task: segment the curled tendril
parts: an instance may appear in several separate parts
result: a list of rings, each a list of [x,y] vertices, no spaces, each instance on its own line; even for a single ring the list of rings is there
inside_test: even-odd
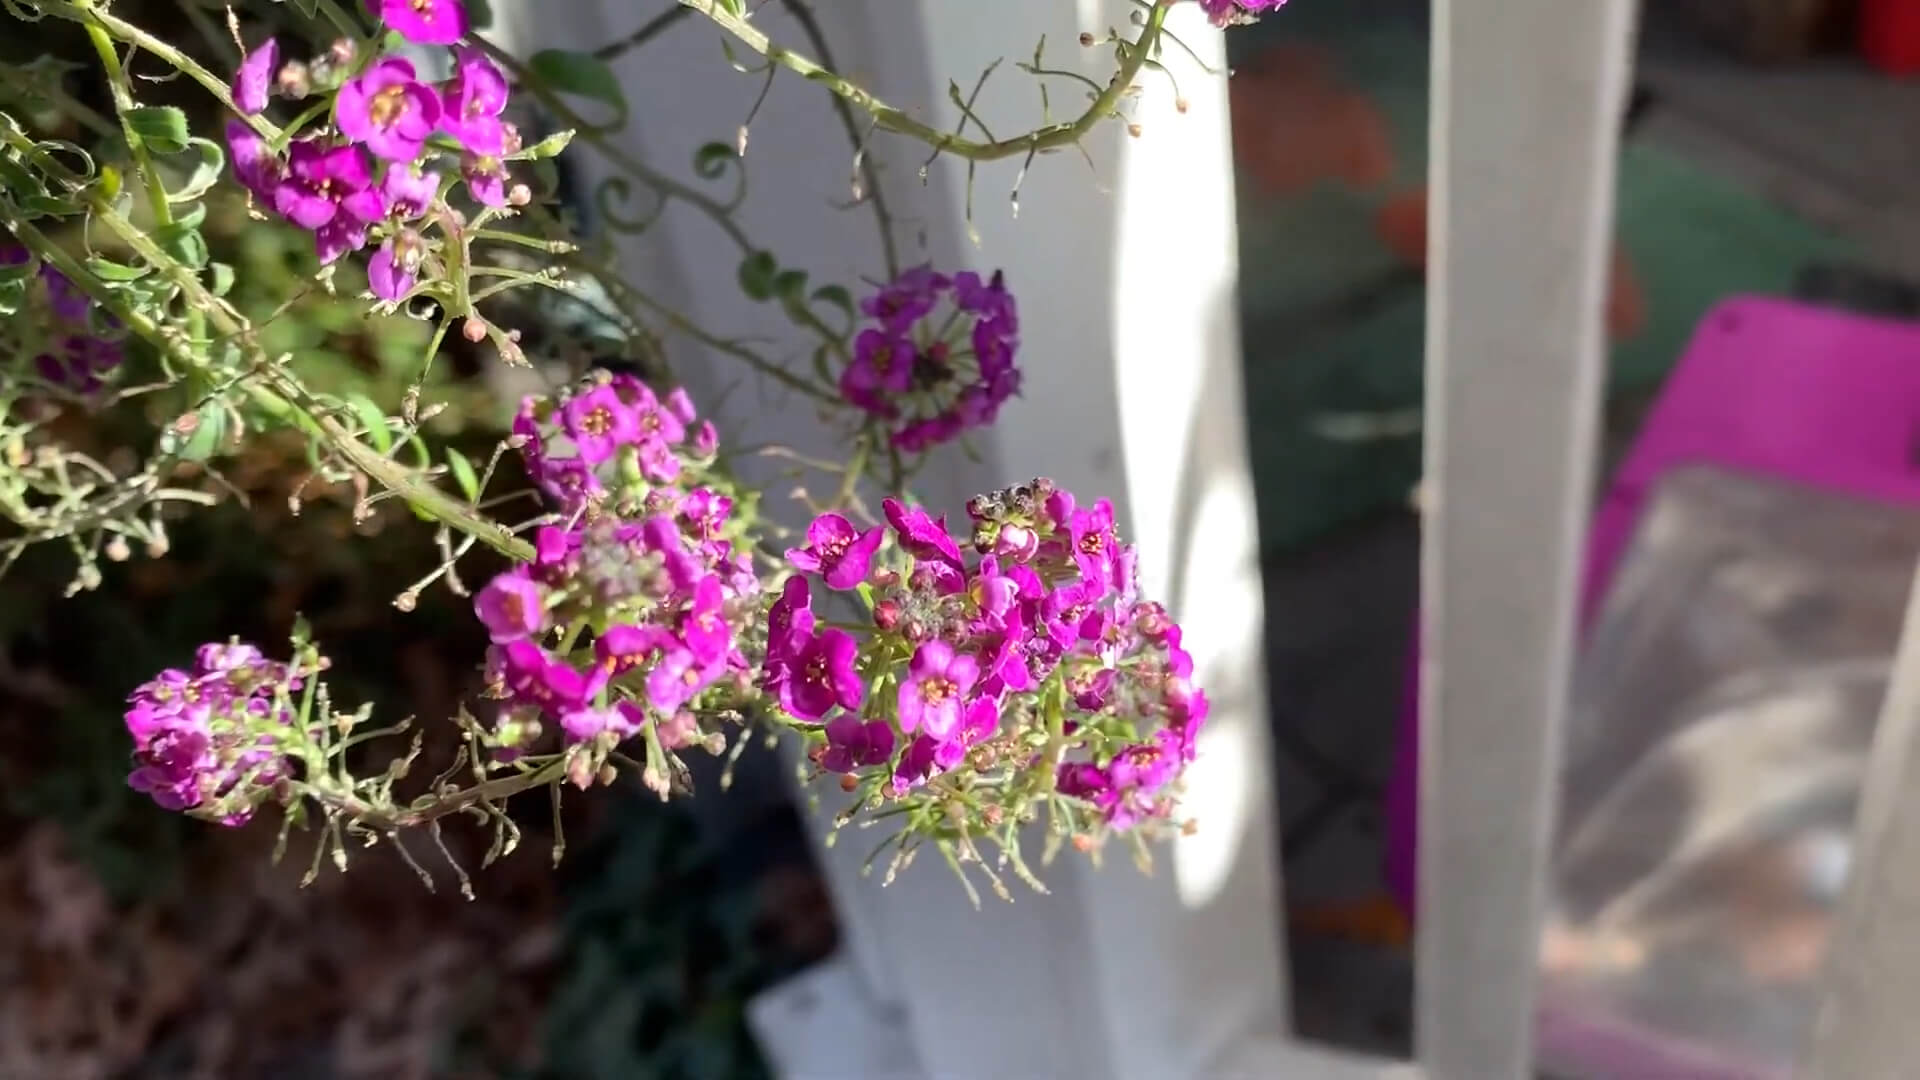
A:
[[[702,146],[694,155],[693,165],[696,175],[706,180],[718,180],[731,173],[735,182],[734,190],[723,205],[730,211],[738,208],[744,201],[747,191],[747,178],[744,164],[735,147],[720,142],[712,142]]]
[[[620,233],[639,234],[652,227],[664,214],[668,201],[665,197],[659,197],[651,213],[641,217],[625,217],[618,206],[633,199],[633,184],[623,176],[615,175],[605,179],[596,186],[594,200],[596,209],[602,221],[609,228]]]
[[[63,140],[43,140],[35,142],[31,151],[24,155],[25,160],[52,178],[73,188],[83,187],[95,181],[99,175],[98,165],[88,152],[76,144]],[[79,169],[71,167],[59,158],[59,154],[70,155],[78,161]]]

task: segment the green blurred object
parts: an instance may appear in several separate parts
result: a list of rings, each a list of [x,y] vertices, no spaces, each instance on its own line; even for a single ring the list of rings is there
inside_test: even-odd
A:
[[[1427,43],[1419,28],[1323,11],[1319,17],[1268,20],[1237,44],[1240,62],[1276,45],[1306,46],[1324,52],[1339,82],[1368,98],[1384,117],[1395,154],[1392,180],[1374,193],[1325,186],[1300,197],[1272,199],[1240,184],[1241,296],[1249,430],[1264,552],[1270,556],[1298,548],[1345,524],[1406,505],[1420,474],[1418,420],[1421,397],[1425,295],[1418,272],[1390,253],[1375,229],[1375,215],[1388,196],[1423,186],[1426,166]],[[1847,255],[1848,245],[1748,192],[1649,145],[1628,144],[1621,160],[1617,234],[1646,300],[1646,322],[1638,334],[1613,347],[1609,396],[1614,399],[1643,396],[1655,390],[1687,343],[1698,320],[1719,300],[1737,293],[1787,293],[1803,264]]]

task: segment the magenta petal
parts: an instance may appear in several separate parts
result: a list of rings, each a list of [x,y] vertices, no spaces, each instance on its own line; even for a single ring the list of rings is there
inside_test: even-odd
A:
[[[277,42],[270,38],[246,55],[236,74],[232,89],[235,106],[241,113],[249,115],[261,113],[267,106],[279,57]]]
[[[404,269],[395,257],[393,240],[388,240],[376,252],[368,264],[369,287],[373,294],[381,300],[392,302],[402,299],[411,289],[415,282],[415,275]]]

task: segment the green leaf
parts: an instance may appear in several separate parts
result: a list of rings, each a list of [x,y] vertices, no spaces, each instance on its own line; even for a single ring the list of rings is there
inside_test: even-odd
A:
[[[132,282],[144,277],[151,272],[151,268],[130,266],[112,261],[96,255],[89,255],[84,262],[89,272],[103,281],[113,283]]]
[[[352,408],[366,430],[367,435],[377,451],[384,455],[391,451],[393,437],[384,410],[363,394],[354,393],[346,396],[344,400]]]
[[[226,410],[218,403],[210,403],[196,411],[197,424],[178,448],[178,457],[188,461],[207,461],[224,445],[228,419]],[[167,435],[177,437],[175,430],[170,428]]]
[[[856,319],[855,306],[851,293],[845,287],[835,284],[830,284],[816,289],[812,295],[811,300],[817,303],[823,302],[832,304],[842,310],[848,317],[850,321]]]
[[[772,286],[774,294],[787,304],[800,305],[805,297],[808,275],[804,270],[790,269],[779,272],[773,279]]]
[[[11,316],[19,312],[24,303],[26,292],[26,284],[24,280],[0,280],[0,315]]]
[[[21,208],[29,218],[48,217],[68,217],[83,212],[84,208],[70,200],[41,195],[43,196],[29,196],[19,201]]]
[[[778,265],[771,252],[757,251],[748,256],[740,266],[738,274],[741,289],[749,298],[759,301],[770,300],[773,295],[773,281],[778,272]]]
[[[29,258],[19,262],[0,264],[0,287],[18,284],[22,285],[35,276],[38,266],[33,259]]]
[[[170,223],[153,229],[152,236],[156,244],[180,262],[196,270],[206,266],[210,257],[208,245],[198,228],[206,215],[205,204],[195,204]]]
[[[44,196],[48,193],[43,181],[11,154],[0,155],[0,189],[17,197]]]
[[[587,98],[606,104],[615,110],[616,118],[607,126],[616,128],[624,125],[628,112],[626,99],[617,79],[607,64],[591,55],[567,50],[548,49],[535,53],[528,61],[529,70],[550,88],[558,92]]]
[[[170,202],[179,203],[198,199],[211,189],[221,176],[225,166],[225,152],[219,145],[211,140],[199,137],[193,137],[188,140],[188,148],[195,154],[197,161],[184,182],[168,196]]]
[[[129,109],[123,115],[127,126],[150,151],[162,154],[180,153],[187,148],[190,135],[186,115],[183,110],[172,106],[146,106]]]
[[[548,136],[516,156],[515,159],[543,160],[555,157],[565,150],[576,134],[573,129],[566,129]]]
[[[694,167],[696,174],[706,179],[716,179],[722,176],[738,162],[738,155],[734,146],[719,142],[710,142],[697,149],[694,159]]]
[[[459,451],[448,447],[445,452],[450,471],[461,490],[470,502],[479,500],[480,488],[478,477],[470,462]]]
[[[210,278],[209,289],[217,297],[224,297],[231,289],[235,281],[235,271],[230,265],[215,262],[209,265]]]

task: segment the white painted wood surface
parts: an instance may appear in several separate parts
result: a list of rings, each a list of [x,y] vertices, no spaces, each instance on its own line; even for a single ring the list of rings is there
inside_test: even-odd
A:
[[[1577,572],[1590,510],[1604,362],[1602,313],[1609,255],[1618,133],[1630,61],[1633,0],[1436,0],[1430,121],[1432,206],[1427,320],[1426,485],[1422,577],[1421,833],[1416,1018],[1419,1063],[1434,1080],[1516,1080],[1530,1072],[1537,940],[1573,647]]]
[[[1920,999],[1920,785],[1920,623],[1920,588],[1911,590],[1901,641],[1874,740],[1854,836],[1854,867],[1828,956],[1806,1076],[1810,1080],[1904,1080],[1920,1069],[1920,1029],[1913,1012]]]

